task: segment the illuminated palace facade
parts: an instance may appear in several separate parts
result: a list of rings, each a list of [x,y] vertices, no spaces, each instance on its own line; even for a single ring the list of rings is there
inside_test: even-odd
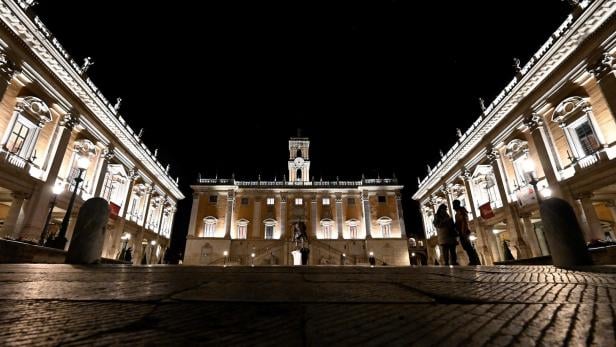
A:
[[[110,202],[110,216],[102,257],[117,258],[123,248],[132,247],[134,262],[158,263],[168,246],[177,202],[183,198],[177,183],[141,140],[141,136],[130,128],[119,112],[119,102],[112,106],[87,76],[87,70],[91,63],[88,58],[82,65],[77,65],[29,7],[30,1],[0,1],[0,222],[0,237],[38,243],[46,240],[46,234],[53,235],[57,233],[75,186],[75,179],[79,173],[77,162],[88,164],[82,174],[83,181],[78,189],[67,233],[69,243],[79,208],[86,199],[100,196]],[[54,206],[50,214],[52,201]]]
[[[308,261],[310,265],[368,264],[368,258],[371,251],[379,264],[409,265],[409,256],[402,211],[400,191],[403,187],[394,179],[364,179],[357,181],[310,181],[309,138],[295,137],[289,140],[288,176],[281,181],[240,181],[233,179],[200,179],[198,185],[193,185],[193,203],[183,264],[220,265],[293,265],[299,262],[297,250],[304,244],[310,251]],[[297,241],[294,225],[299,223],[305,227],[306,241]]]
[[[514,61],[516,76],[487,107],[482,107],[482,113],[466,132],[458,131],[458,140],[433,168],[428,165],[428,176],[419,181],[419,187],[413,198],[420,203],[426,235],[429,240],[429,264],[443,263],[432,222],[438,205],[446,204],[451,214],[453,199],[459,199],[470,213],[472,236],[483,265],[505,260],[505,243],[517,260],[550,254],[542,228],[534,186],[540,199],[555,196],[565,199],[573,206],[588,241],[616,238],[616,22],[615,17],[616,1],[576,2],[573,12],[524,66],[520,67],[518,61]],[[461,247],[457,247],[459,256],[467,259]]]

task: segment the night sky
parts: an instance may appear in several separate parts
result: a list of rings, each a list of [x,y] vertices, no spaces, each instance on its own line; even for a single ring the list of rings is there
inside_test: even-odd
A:
[[[257,2],[215,1],[134,2],[123,0],[41,0],[33,9],[79,64],[88,55],[95,62],[87,73],[111,102],[122,96],[121,113],[135,131],[144,128],[143,140],[152,150],[158,147],[162,165],[171,164],[171,176],[179,176],[181,188],[187,198],[180,203],[173,231],[172,248],[183,251],[192,200],[189,185],[195,183],[199,172],[205,177],[229,177],[233,171],[238,179],[253,179],[260,173],[263,180],[286,175],[287,141],[298,129],[311,138],[311,175],[317,179],[360,179],[362,172],[368,177],[391,177],[394,172],[405,186],[403,198],[408,234],[423,234],[417,205],[410,200],[417,187],[417,177],[427,175],[426,164],[435,165],[441,148],[445,153],[456,140],[455,128],[466,129],[479,115],[479,96],[490,102],[513,77],[512,58],[519,57],[523,65],[570,13],[566,0],[475,1],[350,1],[320,4],[310,1]],[[401,126],[403,118],[410,126]]]

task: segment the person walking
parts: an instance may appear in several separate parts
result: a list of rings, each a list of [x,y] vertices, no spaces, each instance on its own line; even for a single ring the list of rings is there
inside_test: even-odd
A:
[[[457,261],[456,248],[457,241],[456,238],[456,233],[453,220],[447,212],[447,207],[445,204],[441,204],[438,208],[433,223],[437,229],[438,241],[442,248],[445,265],[458,265]]]
[[[453,208],[455,211],[455,228],[459,238],[461,246],[466,252],[468,256],[469,260],[469,265],[473,266],[476,265],[481,265],[478,255],[470,240],[470,236],[471,232],[468,223],[468,211],[462,206],[460,200],[453,200]]]

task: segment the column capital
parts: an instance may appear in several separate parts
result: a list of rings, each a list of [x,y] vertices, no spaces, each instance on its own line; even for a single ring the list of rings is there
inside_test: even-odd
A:
[[[103,156],[104,160],[109,161],[115,157],[115,153],[114,148],[113,146],[107,146],[103,151]]]
[[[62,118],[60,125],[65,127],[66,128],[71,130],[76,126],[80,124],[80,118],[78,114],[71,112],[67,112]]]
[[[128,175],[129,175],[128,177],[131,181],[135,181],[136,180],[140,177],[139,172],[139,170],[135,168],[133,168],[129,170]]]
[[[496,163],[499,158],[500,158],[500,154],[498,150],[496,149],[491,145],[487,147],[486,148],[486,156],[490,163],[492,164]]]
[[[531,133],[540,128],[540,127],[543,123],[543,118],[538,113],[534,112],[533,113],[527,116],[523,121],[524,125],[528,128]]]
[[[576,199],[583,200],[590,199],[595,195],[591,192],[581,192],[576,195]]]
[[[339,197],[336,197],[335,200],[336,204],[342,204],[343,202],[343,198]]]
[[[0,52],[0,75],[4,77],[9,81],[13,78],[16,73],[20,72],[19,66],[11,59],[9,57],[5,52]]]
[[[601,56],[593,62],[588,65],[587,71],[593,74],[597,80],[601,80],[603,77],[616,68],[616,59],[612,55],[607,52],[602,52]]]
[[[472,178],[472,173],[468,168],[464,167],[463,167],[461,171],[461,178],[465,181],[470,181]]]

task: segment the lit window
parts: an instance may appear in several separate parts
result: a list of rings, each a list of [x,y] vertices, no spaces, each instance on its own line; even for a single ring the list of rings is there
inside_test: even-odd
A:
[[[204,236],[207,237],[213,237],[215,236],[215,232],[217,221],[218,220],[214,217],[209,216],[209,217],[204,218]]]
[[[333,221],[330,219],[324,219],[320,221],[321,229],[321,237],[319,238],[326,239],[332,239]]]
[[[24,148],[24,143],[25,145],[30,130],[27,126],[18,120],[15,124],[12,131],[10,136],[6,145],[7,149],[12,153],[19,155],[21,155]]]
[[[265,239],[273,239],[274,227],[273,225],[266,225],[265,228]]]
[[[353,239],[357,239],[358,237],[358,229],[357,225],[351,225],[349,226],[350,238]]]
[[[14,116],[11,125],[7,129],[7,133],[5,136],[6,141],[3,147],[8,151],[24,159],[30,160],[34,153],[34,150],[40,131],[44,124],[52,120],[51,115],[47,106],[43,101],[37,98],[28,96],[19,101],[15,109]]]
[[[273,198],[267,198],[267,205],[271,206],[275,204],[275,199]]]
[[[359,221],[355,219],[352,219],[345,222],[345,223],[349,228],[349,238],[352,239],[357,239],[359,230],[358,231]]]
[[[392,219],[388,217],[381,217],[377,220],[377,224],[379,224],[381,232],[382,237],[385,238],[390,238],[391,236],[391,227]]]
[[[322,203],[324,205],[330,205],[330,199],[328,198],[323,198]]]
[[[579,158],[581,158],[594,153],[601,147],[595,133],[588,119],[585,117],[575,122],[568,127],[568,129],[570,136],[573,140],[573,144],[577,153]]]
[[[303,203],[303,199],[301,198],[295,198],[295,205],[302,205]]]
[[[242,219],[238,221],[237,232],[237,239],[246,239],[247,237],[247,227],[249,222],[247,220],[243,219]]]

